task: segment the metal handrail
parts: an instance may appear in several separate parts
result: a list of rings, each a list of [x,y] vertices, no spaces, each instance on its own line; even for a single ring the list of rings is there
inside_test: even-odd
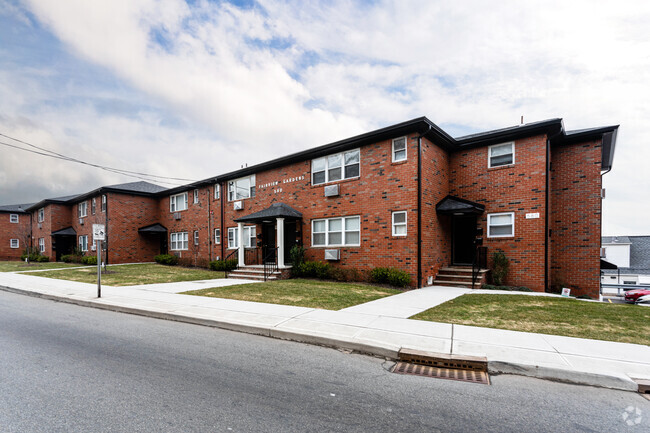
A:
[[[264,277],[264,281],[267,281],[268,277],[274,272],[278,270],[278,264],[277,255],[278,247],[270,248],[266,247],[266,253],[264,256],[263,261]]]
[[[233,251],[224,258],[224,266],[227,262],[233,255],[237,254],[239,250],[237,249],[236,249]],[[228,272],[227,267],[224,272],[225,275],[224,278],[228,279]],[[238,268],[239,266],[239,262],[236,267],[233,270]]]
[[[479,273],[482,266],[486,266],[487,249],[488,248],[484,247],[476,246],[474,257],[472,263],[472,283],[471,288],[474,289],[477,278]]]

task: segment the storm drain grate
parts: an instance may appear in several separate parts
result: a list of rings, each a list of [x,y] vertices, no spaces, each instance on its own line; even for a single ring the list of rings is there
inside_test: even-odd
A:
[[[488,373],[483,371],[455,369],[445,368],[441,368],[398,361],[391,371],[394,373],[430,377],[453,380],[484,384],[490,385]]]

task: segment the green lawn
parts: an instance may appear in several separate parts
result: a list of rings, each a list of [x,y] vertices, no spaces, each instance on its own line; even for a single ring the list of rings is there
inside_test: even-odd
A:
[[[276,304],[318,308],[330,310],[338,310],[403,292],[399,290],[358,283],[341,283],[315,280],[291,279],[258,283],[244,284],[225,287],[213,288],[185,292],[185,294]]]
[[[634,305],[587,302],[571,299],[516,295],[470,294],[465,295],[413,316],[413,319],[494,328],[537,333],[650,345],[650,335],[647,331],[647,325],[650,321],[650,308]]]
[[[28,264],[22,261],[0,261],[0,272],[28,271],[34,270],[47,269],[54,269],[78,266],[84,266],[77,264],[72,264],[56,262],[32,262]]]
[[[102,284],[114,286],[123,286],[201,280],[224,278],[223,272],[217,272],[204,269],[190,268],[175,266],[167,266],[156,264],[135,264],[131,265],[107,266],[107,272],[102,272]],[[32,274],[36,276],[90,283],[95,283],[97,278],[97,266],[88,268],[40,272]]]

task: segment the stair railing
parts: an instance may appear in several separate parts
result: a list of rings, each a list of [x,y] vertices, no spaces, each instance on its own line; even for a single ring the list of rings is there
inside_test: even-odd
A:
[[[471,288],[474,289],[479,274],[481,269],[485,269],[487,266],[487,247],[478,246],[480,247],[476,247],[474,256],[472,264],[472,281]]]
[[[239,268],[239,262],[232,270],[228,270],[227,264],[231,257],[238,253],[239,251],[240,250],[236,249],[235,250],[228,254],[224,259],[224,267],[225,265],[224,274],[224,278],[228,279],[228,273],[235,270]]]
[[[264,277],[264,281],[267,281],[268,277],[274,272],[278,270],[278,262],[277,257],[278,247],[272,248],[267,247],[265,253],[263,260]]]

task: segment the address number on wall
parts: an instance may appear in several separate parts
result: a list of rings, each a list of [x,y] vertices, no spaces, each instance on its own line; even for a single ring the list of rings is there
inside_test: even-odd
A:
[[[540,218],[540,213],[527,213],[525,216],[526,219],[535,219]]]

